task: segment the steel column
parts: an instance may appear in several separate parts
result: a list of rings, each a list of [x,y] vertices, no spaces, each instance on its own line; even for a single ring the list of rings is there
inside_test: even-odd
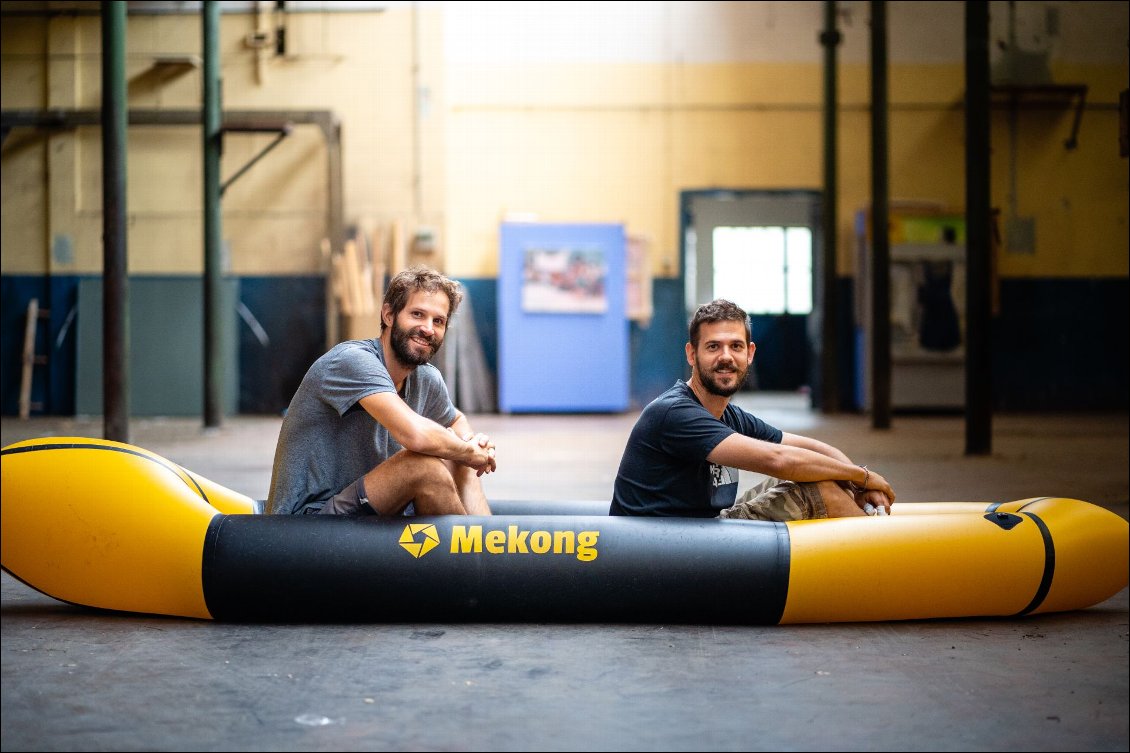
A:
[[[127,156],[127,97],[125,73],[126,20],[127,4],[122,0],[115,0],[101,4],[102,80],[102,149],[103,259],[103,403],[104,438],[129,443],[129,287],[128,282],[126,164]]]
[[[992,437],[991,290],[992,261],[991,228],[990,139],[989,6],[985,0],[971,0],[965,4],[965,89],[967,289],[966,295],[967,339],[965,374],[966,455],[987,455],[991,453]]]
[[[223,378],[221,289],[222,281],[222,219],[220,201],[220,162],[222,150],[222,120],[219,42],[220,3],[210,0],[202,4],[203,70],[203,102],[202,119],[203,129],[204,243],[204,428],[219,428],[222,423],[222,401]]]
[[[888,105],[886,0],[872,0],[870,41],[871,59],[871,175],[872,181],[871,226],[872,249],[871,280],[871,389],[872,427],[878,429],[886,429],[891,427],[890,279],[889,191],[888,174]]]

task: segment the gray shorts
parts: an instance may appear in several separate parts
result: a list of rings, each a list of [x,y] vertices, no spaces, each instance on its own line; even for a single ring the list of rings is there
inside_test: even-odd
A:
[[[344,489],[325,503],[320,512],[323,515],[358,515],[375,514],[375,510],[370,505],[364,487],[364,478],[362,477]]]
[[[371,505],[365,491],[363,477],[344,489],[325,503],[319,511],[311,507],[307,509],[310,514],[335,515],[375,515],[379,514]],[[415,516],[414,503],[410,501],[401,515],[406,516]]]
[[[721,510],[719,518],[784,522],[798,520],[828,518],[825,505],[816,483],[810,482],[794,482],[770,477],[748,490],[729,508]]]

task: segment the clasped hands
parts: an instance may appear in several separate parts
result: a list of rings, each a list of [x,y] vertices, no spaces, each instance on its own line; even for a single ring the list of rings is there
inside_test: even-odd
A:
[[[885,493],[879,490],[873,489],[860,489],[854,492],[853,496],[856,503],[867,515],[889,515],[891,511],[891,501]]]
[[[483,450],[486,457],[485,461],[480,461],[479,456],[473,461],[467,464],[476,470],[476,475],[479,476],[495,471],[497,466],[495,445],[486,434],[480,433],[474,434],[468,433],[461,436],[462,441],[475,443],[479,448]]]
[[[856,504],[869,516],[875,515],[884,516],[890,514],[895,495],[888,482],[879,474],[869,470],[864,467],[867,472],[865,483],[866,487],[849,483],[846,488],[852,496]]]

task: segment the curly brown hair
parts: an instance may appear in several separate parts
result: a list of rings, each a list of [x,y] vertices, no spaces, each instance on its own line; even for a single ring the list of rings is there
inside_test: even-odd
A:
[[[389,305],[394,320],[407,303],[411,294],[418,291],[423,291],[431,293],[442,292],[447,296],[449,302],[448,323],[452,320],[463,298],[463,294],[460,284],[432,269],[421,266],[415,266],[404,270],[392,278],[385,292],[384,303]],[[382,318],[381,325],[382,334],[387,327]]]
[[[693,315],[689,327],[689,340],[693,347],[697,348],[700,328],[703,323],[713,323],[721,321],[737,321],[742,322],[745,328],[747,342],[751,339],[751,323],[747,312],[729,300],[723,299],[716,299],[700,306]]]

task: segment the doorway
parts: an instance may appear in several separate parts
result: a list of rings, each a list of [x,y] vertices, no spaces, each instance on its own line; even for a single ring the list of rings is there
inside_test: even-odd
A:
[[[818,258],[820,193],[813,191],[722,190],[682,191],[683,282],[687,320],[700,304],[720,297],[730,299],[750,313],[752,338],[759,348],[743,390],[794,391],[808,390],[815,381],[815,341],[809,321],[818,321],[816,290],[816,262]]]

